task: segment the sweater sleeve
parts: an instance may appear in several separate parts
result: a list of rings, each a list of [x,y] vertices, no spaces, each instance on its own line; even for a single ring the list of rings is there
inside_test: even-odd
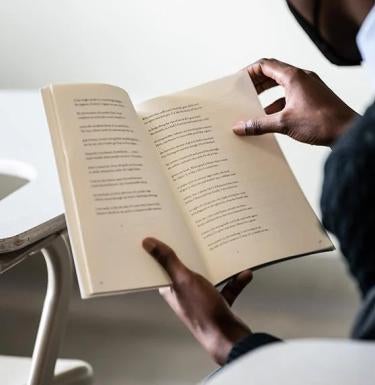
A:
[[[375,103],[367,110],[365,115],[357,120],[352,127],[335,145],[325,165],[325,175],[321,200],[321,206],[324,226],[337,237],[340,243],[340,247],[351,273],[357,282],[363,297],[375,286],[375,265],[374,261],[375,245],[374,241],[375,227],[375,203],[374,199],[375,183]]]
[[[250,334],[237,342],[230,352],[228,357],[226,363],[227,364],[233,361],[239,357],[247,353],[265,345],[276,342],[281,342],[282,340],[269,334],[263,333],[254,333]]]

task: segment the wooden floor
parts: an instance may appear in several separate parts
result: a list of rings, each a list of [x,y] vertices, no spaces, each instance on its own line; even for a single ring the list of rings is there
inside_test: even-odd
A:
[[[96,385],[166,385],[195,384],[216,367],[175,318],[156,292],[151,292],[83,301],[79,299],[77,287],[71,305],[70,318],[60,357],[84,359],[94,366]],[[266,331],[284,338],[327,337],[344,337],[348,335],[351,323],[357,307],[357,294],[346,273],[345,268],[338,256],[325,256],[316,255],[270,267],[255,273],[253,283],[249,286],[235,305],[235,311],[249,323],[253,331]],[[43,297],[45,281],[45,271],[41,258],[33,258],[0,277],[0,354],[19,355],[31,355],[32,347]]]

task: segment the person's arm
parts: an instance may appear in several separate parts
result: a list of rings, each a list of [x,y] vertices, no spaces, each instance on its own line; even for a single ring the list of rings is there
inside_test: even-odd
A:
[[[356,112],[347,105],[331,90],[325,84],[314,72],[301,69],[274,59],[262,59],[246,68],[259,94],[273,87],[282,86],[286,95],[265,108],[266,115],[262,118],[256,120],[240,121],[232,129],[238,135],[259,135],[269,133],[279,133],[287,135],[294,139],[305,143],[328,146],[332,146],[340,135],[346,130],[353,118],[357,116]]]
[[[163,288],[159,290],[161,294],[172,309],[197,340],[219,365],[223,365],[249,351],[271,342],[280,341],[279,339],[263,333],[254,333],[231,311],[230,307],[244,288],[253,279],[250,269],[239,274],[227,283],[220,293],[212,284],[203,277],[187,268],[179,259],[171,248],[154,238],[146,238],[143,242],[143,246],[165,270],[171,279],[172,283],[171,287]]]

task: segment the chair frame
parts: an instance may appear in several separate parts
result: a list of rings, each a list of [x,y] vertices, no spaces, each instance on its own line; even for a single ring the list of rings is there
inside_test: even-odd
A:
[[[36,244],[28,255],[42,254],[46,263],[48,280],[46,293],[32,357],[32,364],[27,385],[51,385],[53,380],[55,366],[59,351],[61,341],[65,330],[68,313],[68,309],[73,285],[73,275],[72,256],[67,231],[64,231],[49,237]]]

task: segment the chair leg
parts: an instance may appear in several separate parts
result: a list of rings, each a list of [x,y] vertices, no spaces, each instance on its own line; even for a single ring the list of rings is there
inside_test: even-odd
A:
[[[65,329],[73,281],[73,273],[71,253],[69,242],[66,231],[53,239],[49,244],[44,246],[41,250],[46,263],[48,279],[47,289],[33,353],[32,362],[28,385],[51,385],[53,380],[55,365],[59,350],[61,340]]]

